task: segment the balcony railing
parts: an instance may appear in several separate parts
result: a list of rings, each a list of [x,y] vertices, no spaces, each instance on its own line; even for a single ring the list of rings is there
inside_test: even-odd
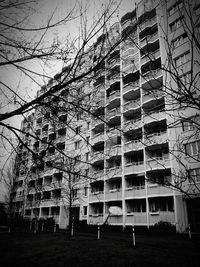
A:
[[[117,115],[120,116],[120,107],[116,107],[118,108],[115,108],[109,111],[107,115],[107,119],[109,119]]]
[[[132,129],[141,128],[142,126],[141,118],[136,119],[130,120],[129,120],[125,122],[124,123],[124,131],[128,131]]]
[[[100,191],[98,191],[96,192],[90,193],[89,198],[89,202],[96,202],[103,201],[104,196],[104,192]]]
[[[150,225],[153,225],[159,222],[160,221],[164,221],[169,222],[173,224],[175,224],[175,213],[171,211],[159,211],[155,212],[150,212],[149,215],[149,221]]]
[[[142,83],[148,82],[148,81],[152,79],[156,79],[161,76],[162,76],[162,70],[160,69],[156,69],[158,70],[154,70],[150,71],[143,75],[142,79]]]
[[[144,123],[147,124],[153,121],[158,121],[162,120],[166,118],[166,114],[164,110],[159,110],[161,111],[155,111],[157,112],[153,111],[148,113],[144,115]]]
[[[142,146],[141,140],[133,140],[126,142],[124,145],[124,153],[130,152],[131,151],[135,151],[141,149],[142,149],[143,145]]]
[[[170,168],[170,162],[169,155],[164,156],[166,157],[153,157],[149,159],[147,159],[147,161],[146,166],[147,170],[152,170],[157,169]]]
[[[131,162],[126,164],[125,167],[125,175],[127,175],[133,173],[140,173],[144,172],[144,162],[142,161],[138,161],[140,162]]]
[[[118,200],[122,198],[122,190],[120,189],[111,189],[113,190],[106,191],[105,194],[105,198],[107,201],[110,200]]]
[[[97,224],[95,225],[99,224],[103,224],[104,220],[103,214],[90,214],[88,220],[88,224],[92,224],[94,225]]]
[[[159,144],[163,143],[168,141],[168,138],[167,131],[161,131],[159,132],[150,134],[145,136],[145,141],[144,141],[146,145]]]
[[[141,65],[142,65],[147,62],[149,61],[153,61],[157,59],[160,55],[160,50],[158,50],[154,52],[150,52],[145,56],[141,58]]]
[[[157,39],[158,41],[159,36],[158,38],[158,33],[155,34],[150,36],[148,36],[144,38],[140,41],[140,46],[142,47],[150,43],[152,43],[156,41]]]
[[[124,104],[124,112],[131,109],[136,109],[140,107],[140,99],[135,99],[137,100],[132,100],[128,101],[125,103]]]
[[[138,90],[139,88],[139,82],[134,82],[127,84],[123,86],[123,92],[124,94],[130,91],[134,90]]]
[[[143,103],[144,103],[150,100],[155,100],[163,97],[164,96],[164,92],[162,90],[162,88],[158,90],[152,90],[149,92],[143,95]]]
[[[148,184],[148,195],[168,195],[173,194],[173,190],[168,187],[159,185],[157,184]]]
[[[116,98],[120,98],[120,91],[115,91],[108,97],[107,102],[108,103]]]
[[[128,198],[134,198],[141,197],[145,197],[145,193],[146,193],[145,189],[145,185],[141,185],[143,186],[131,186],[126,188],[125,191],[125,197]]]
[[[130,212],[126,214],[126,224],[131,225],[146,225],[147,223],[147,216],[146,212]]]
[[[104,178],[109,179],[114,177],[118,177],[122,175],[122,167],[120,166],[116,166],[114,167],[113,167],[106,169],[106,177]]]

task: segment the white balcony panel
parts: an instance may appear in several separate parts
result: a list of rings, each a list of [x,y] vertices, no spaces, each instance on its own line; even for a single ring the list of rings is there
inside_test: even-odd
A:
[[[104,196],[103,192],[97,191],[99,192],[96,192],[90,193],[89,197],[89,201],[90,203],[93,202],[98,202],[103,201]]]
[[[173,224],[175,224],[175,214],[174,212],[166,211],[160,211],[156,212],[149,212],[149,224],[152,225],[153,225],[159,222],[160,221],[164,221],[169,222]]]
[[[138,140],[131,140],[133,141],[126,142],[124,145],[124,153],[130,152],[132,151],[136,151],[142,149],[143,147],[142,143]]]
[[[141,198],[145,197],[145,190],[144,186],[137,186],[139,187],[134,186],[133,187],[129,187],[125,189],[125,198]]]
[[[156,158],[148,159],[146,164],[146,168],[148,172],[150,170],[161,169],[170,168],[170,159],[158,157]]]
[[[144,172],[144,162],[132,162],[134,163],[129,163],[125,165],[125,167],[124,171],[125,175],[136,173],[140,173]]]
[[[106,170],[106,175],[105,179],[110,179],[116,177],[120,177],[122,174],[122,170],[121,166],[117,166],[119,167],[113,167]]]
[[[147,223],[147,217],[146,212],[135,212],[133,213],[127,213],[126,216],[126,224],[129,225],[146,225]]]
[[[91,224],[95,225],[96,223],[96,225],[99,224],[103,224],[104,220],[103,214],[91,214],[93,215],[89,215],[88,223]]]
[[[114,189],[106,191],[105,196],[106,201],[111,200],[121,200],[122,198],[122,193],[121,189]]]
[[[157,184],[149,184],[148,187],[148,193],[149,197],[151,195],[173,195],[173,190],[168,187],[164,186],[161,186]]]
[[[158,121],[163,120],[166,118],[166,112],[164,111],[158,111],[160,112],[156,112],[147,114],[144,115],[144,123],[146,124],[150,123],[154,121]]]
[[[123,219],[122,215],[118,216],[111,215],[108,220],[108,223],[112,225],[121,225],[123,221]]]

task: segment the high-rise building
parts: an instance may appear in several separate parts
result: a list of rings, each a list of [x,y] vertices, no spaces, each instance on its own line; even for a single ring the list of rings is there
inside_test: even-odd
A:
[[[101,65],[89,78],[76,82],[45,100],[44,104],[37,107],[34,114],[22,124],[25,130],[34,132],[38,138],[26,134],[27,147],[19,147],[21,161],[21,166],[17,168],[18,184],[17,194],[24,195],[22,203],[26,198],[23,213],[26,218],[41,218],[54,217],[60,228],[65,228],[68,222],[69,201],[71,201],[72,214],[75,220],[87,220],[87,224],[102,224],[106,221],[113,225],[133,225],[149,227],[161,221],[166,221],[176,226],[178,232],[184,231],[190,222],[197,229],[200,223],[199,219],[200,207],[199,209],[198,187],[200,168],[198,157],[200,150],[199,133],[191,134],[196,128],[188,118],[194,118],[198,121],[199,110],[195,109],[191,106],[177,106],[173,97],[175,90],[181,90],[180,82],[188,80],[192,72],[199,73],[199,66],[191,66],[191,52],[198,53],[191,45],[187,31],[192,26],[184,15],[184,1],[164,1],[143,0],[135,5],[134,10],[126,14],[105,33],[100,36],[90,50],[84,54],[79,65],[81,71],[85,70],[84,62],[88,61],[88,66],[96,63],[100,50],[107,52],[112,44],[121,41],[104,60]],[[71,67],[67,66],[38,92],[38,96],[53,87]],[[190,7],[197,18],[200,13],[200,6],[194,3]],[[36,158],[26,154],[28,146],[36,153]],[[110,214],[110,207],[118,207],[118,214]],[[189,172],[189,177],[195,177],[195,185],[185,176]],[[192,163],[185,155],[194,156]],[[180,145],[186,150],[186,154],[180,149]],[[177,184],[181,181],[181,191]],[[193,199],[187,197],[192,193]],[[20,207],[19,201],[15,203]],[[31,126],[26,126],[31,121]],[[25,182],[27,187],[22,187]],[[24,173],[24,165],[27,169]],[[187,166],[187,172],[183,168]]]

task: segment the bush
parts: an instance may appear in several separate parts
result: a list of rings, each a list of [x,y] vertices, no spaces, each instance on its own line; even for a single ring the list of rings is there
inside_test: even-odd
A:
[[[154,224],[154,229],[157,230],[165,231],[169,232],[170,230],[170,232],[174,230],[174,226],[169,222],[165,221],[159,221],[158,223]]]

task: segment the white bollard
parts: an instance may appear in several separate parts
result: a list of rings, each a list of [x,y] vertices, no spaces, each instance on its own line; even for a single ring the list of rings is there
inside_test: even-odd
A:
[[[189,239],[191,239],[191,231],[190,224],[188,224],[188,229]]]
[[[100,225],[98,223],[98,241],[100,238]]]
[[[74,231],[74,225],[72,221],[71,234],[72,238],[73,237]]]
[[[54,234],[56,231],[56,222],[54,225]]]
[[[134,224],[132,227],[132,237],[133,241],[132,239],[133,243],[134,248],[136,244],[135,243],[135,235]]]

